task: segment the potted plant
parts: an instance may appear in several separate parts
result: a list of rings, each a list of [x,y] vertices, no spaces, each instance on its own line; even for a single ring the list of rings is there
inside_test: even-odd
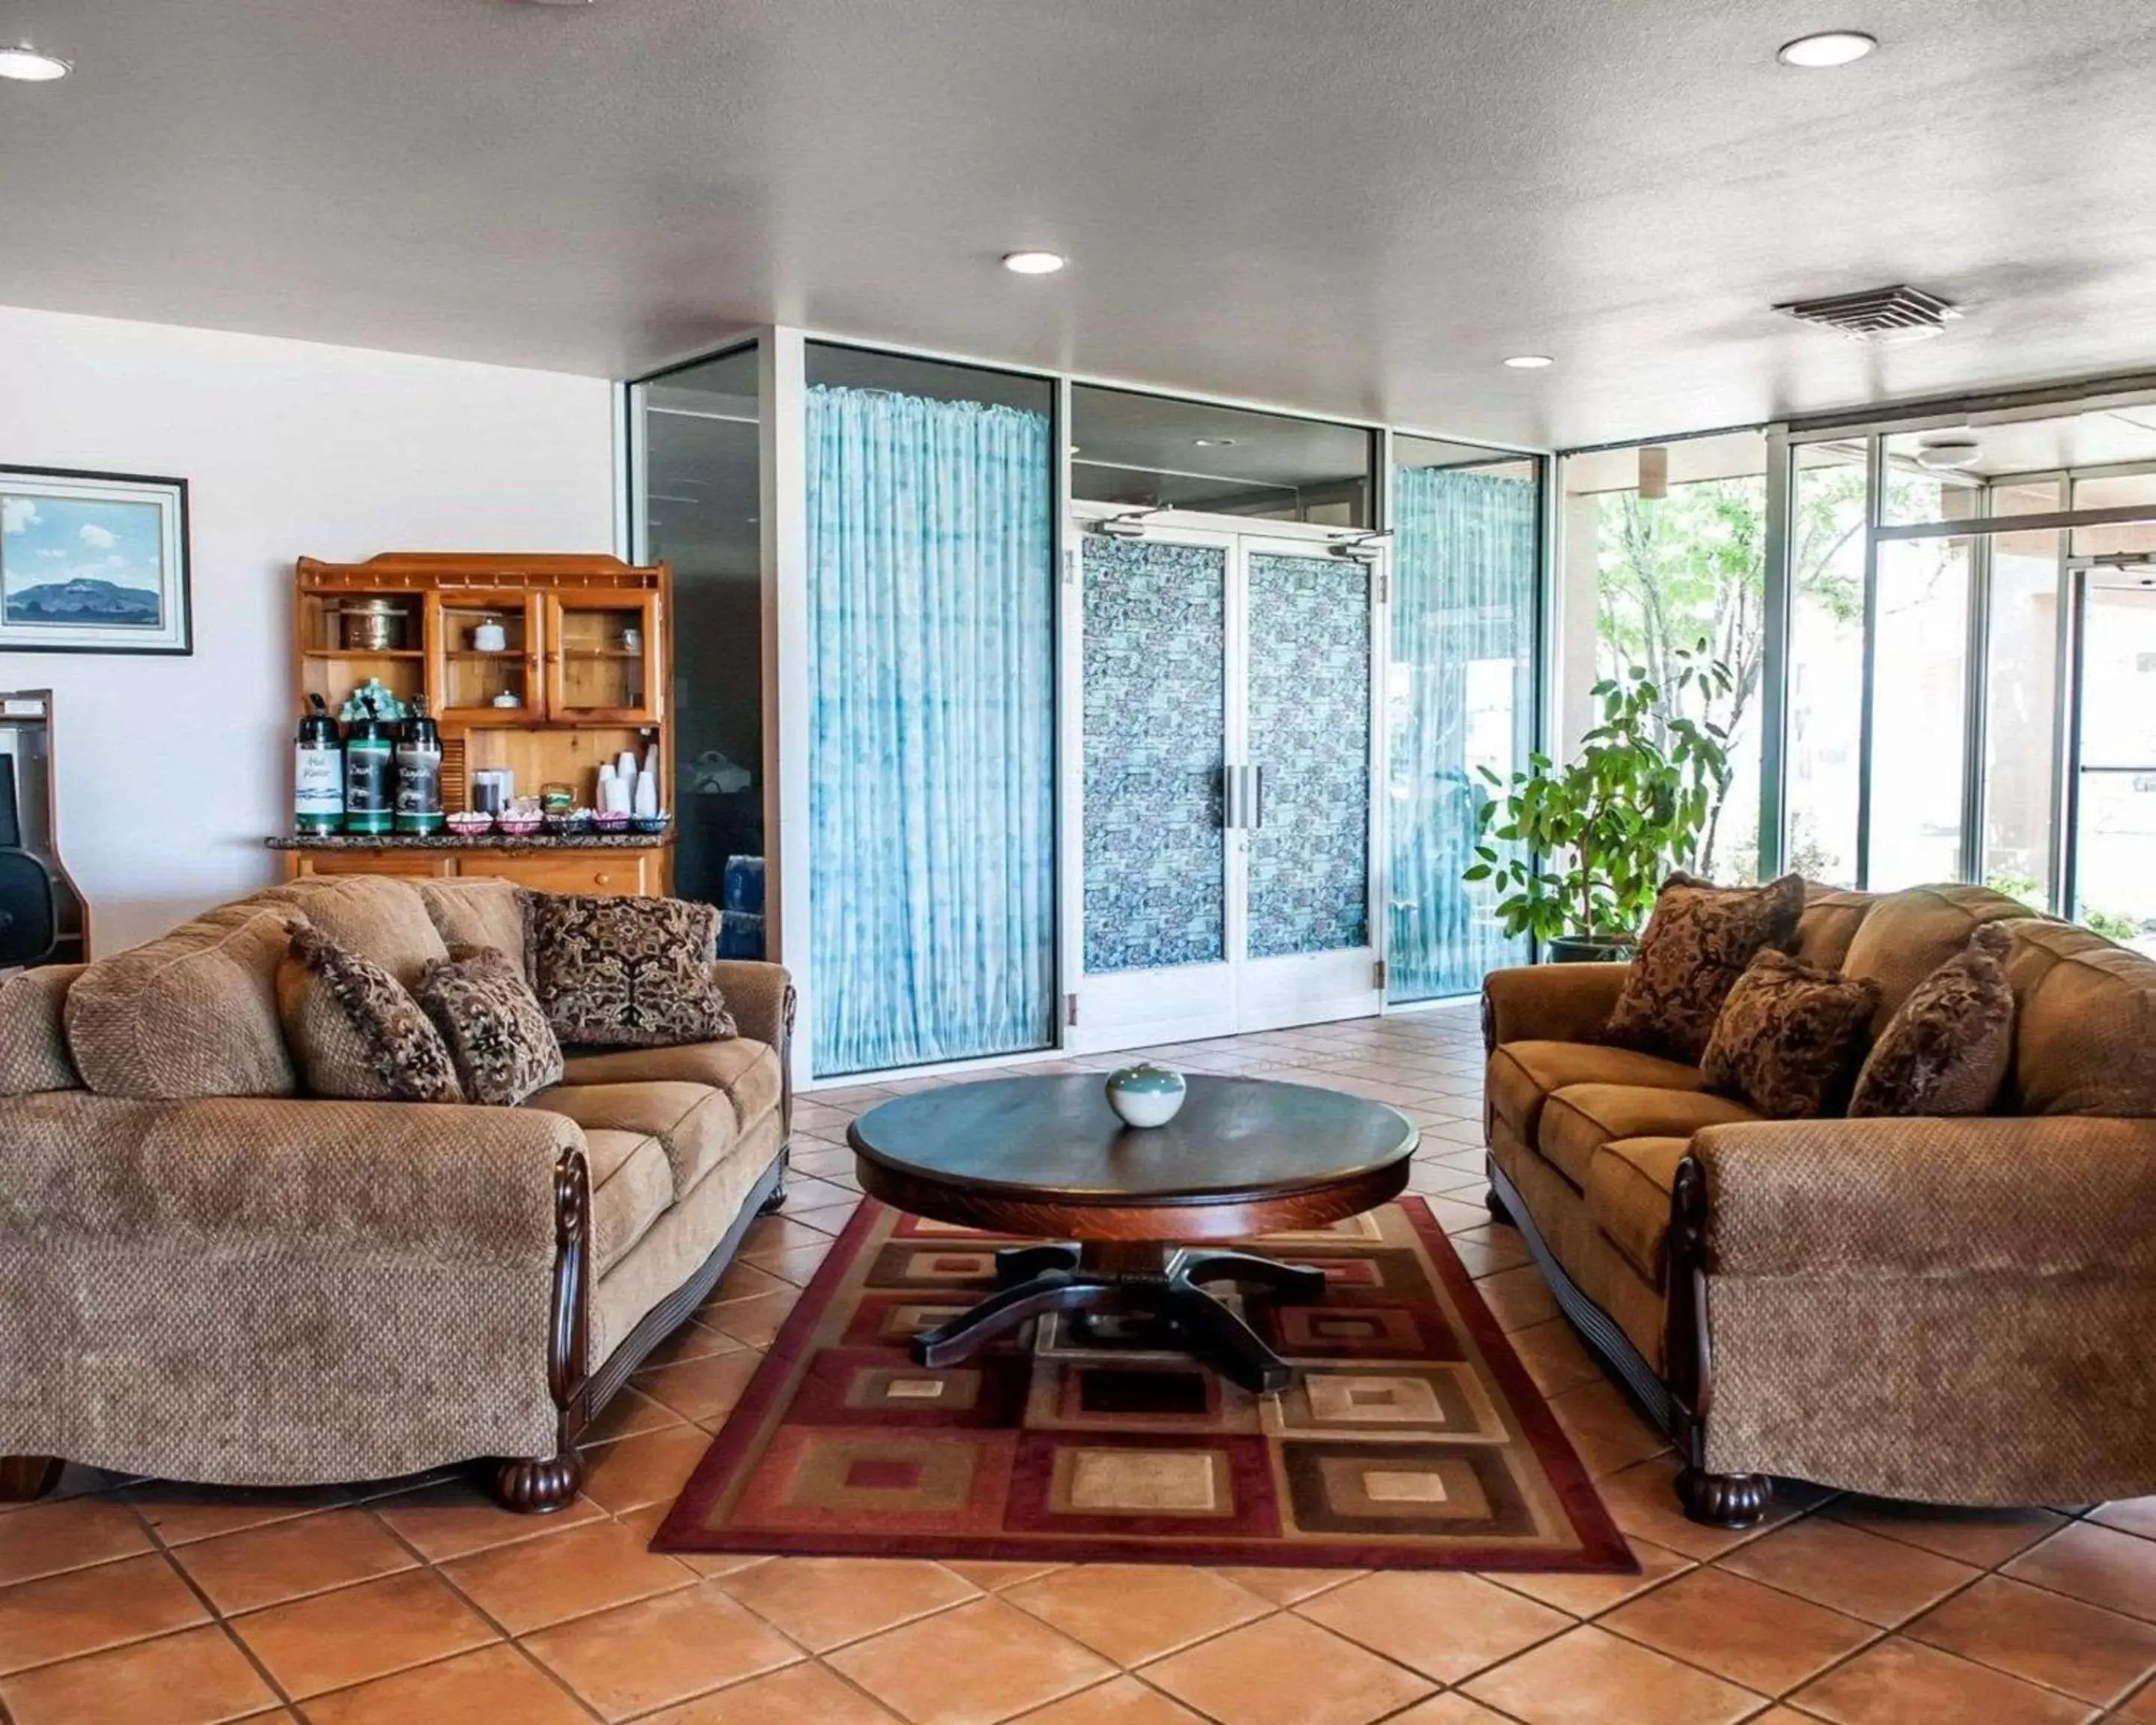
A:
[[[1702,650],[1677,655],[1678,673],[1666,691],[1638,668],[1594,686],[1601,721],[1585,734],[1578,757],[1562,768],[1539,753],[1507,781],[1486,768],[1480,770],[1493,793],[1481,805],[1476,860],[1462,875],[1468,882],[1491,882],[1500,894],[1495,913],[1508,936],[1533,935],[1557,963],[1626,958],[1662,880],[1694,859],[1700,837],[1730,777],[1726,734],[1720,727],[1683,716],[1684,696],[1696,689],[1702,697],[1727,693],[1732,676],[1727,667]]]

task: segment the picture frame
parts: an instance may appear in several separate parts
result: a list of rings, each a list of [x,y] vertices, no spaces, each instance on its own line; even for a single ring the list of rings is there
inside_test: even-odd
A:
[[[185,656],[192,653],[187,486],[184,479],[0,465],[0,652],[65,652]]]

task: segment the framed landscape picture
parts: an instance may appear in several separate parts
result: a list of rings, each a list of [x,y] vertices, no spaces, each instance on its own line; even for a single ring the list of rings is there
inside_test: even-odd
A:
[[[0,465],[0,650],[186,655],[192,652],[186,481],[180,480]]]

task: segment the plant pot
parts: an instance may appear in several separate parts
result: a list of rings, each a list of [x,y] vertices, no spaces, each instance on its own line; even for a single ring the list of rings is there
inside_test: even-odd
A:
[[[1629,962],[1633,953],[1633,942],[1630,937],[1605,936],[1562,936],[1551,938],[1545,944],[1546,962],[1555,963]]]

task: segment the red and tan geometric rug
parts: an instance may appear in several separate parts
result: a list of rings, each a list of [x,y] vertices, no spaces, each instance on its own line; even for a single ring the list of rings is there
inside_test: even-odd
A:
[[[789,1318],[751,1385],[657,1533],[654,1550],[1324,1567],[1632,1571],[1633,1561],[1565,1437],[1420,1199],[1409,1197],[1329,1228],[1253,1242],[1270,1255],[1322,1268],[1329,1286],[1315,1305],[1277,1304],[1254,1291],[1240,1302],[1245,1317],[1298,1371],[1280,1396],[1253,1395],[1178,1353],[1081,1343],[1061,1317],[1044,1318],[957,1368],[929,1371],[911,1363],[906,1344],[991,1291],[995,1250],[1014,1242],[864,1204]]]

